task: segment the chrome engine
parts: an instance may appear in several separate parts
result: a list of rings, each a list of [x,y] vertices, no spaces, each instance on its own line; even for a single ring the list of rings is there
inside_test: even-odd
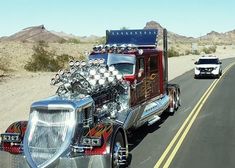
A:
[[[88,95],[92,97],[95,103],[95,108],[93,116],[91,116],[86,120],[94,120],[90,118],[94,116],[97,121],[104,119],[102,118],[116,119],[117,113],[123,111],[129,107],[129,93],[130,85],[128,81],[123,80],[123,75],[116,70],[114,66],[108,66],[104,64],[105,60],[103,59],[94,59],[87,62],[69,61],[69,70],[60,70],[51,80],[51,84],[54,85],[59,84],[57,92],[58,96],[72,99],[77,97],[82,98],[86,97]]]

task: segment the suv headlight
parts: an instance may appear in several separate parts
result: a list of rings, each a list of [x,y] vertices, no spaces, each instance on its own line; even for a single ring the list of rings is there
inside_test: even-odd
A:
[[[214,70],[218,69],[218,67],[214,67]]]

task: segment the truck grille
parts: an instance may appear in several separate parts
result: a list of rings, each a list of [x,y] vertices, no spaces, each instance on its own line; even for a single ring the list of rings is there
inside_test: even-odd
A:
[[[202,72],[212,72],[214,68],[200,68],[198,69]]]

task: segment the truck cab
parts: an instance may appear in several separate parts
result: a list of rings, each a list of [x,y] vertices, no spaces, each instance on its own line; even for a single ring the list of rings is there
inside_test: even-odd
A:
[[[167,84],[164,75],[166,75],[166,68],[163,51],[157,48],[156,46],[158,35],[158,31],[155,29],[151,29],[147,30],[123,30],[107,31],[106,33],[107,41],[105,46],[95,46],[92,52],[88,59],[104,59],[107,66],[113,66],[123,75],[125,80],[130,82],[131,86],[131,99],[130,105],[135,106],[142,103],[147,101],[155,97],[161,97],[165,92],[163,87]]]

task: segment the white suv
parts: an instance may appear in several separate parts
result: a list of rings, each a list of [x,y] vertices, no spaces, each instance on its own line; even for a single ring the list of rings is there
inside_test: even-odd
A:
[[[218,57],[214,56],[201,56],[198,61],[195,62],[195,78],[202,77],[214,77],[218,78],[220,77],[222,73],[222,69],[221,65],[222,63],[219,59]]]

